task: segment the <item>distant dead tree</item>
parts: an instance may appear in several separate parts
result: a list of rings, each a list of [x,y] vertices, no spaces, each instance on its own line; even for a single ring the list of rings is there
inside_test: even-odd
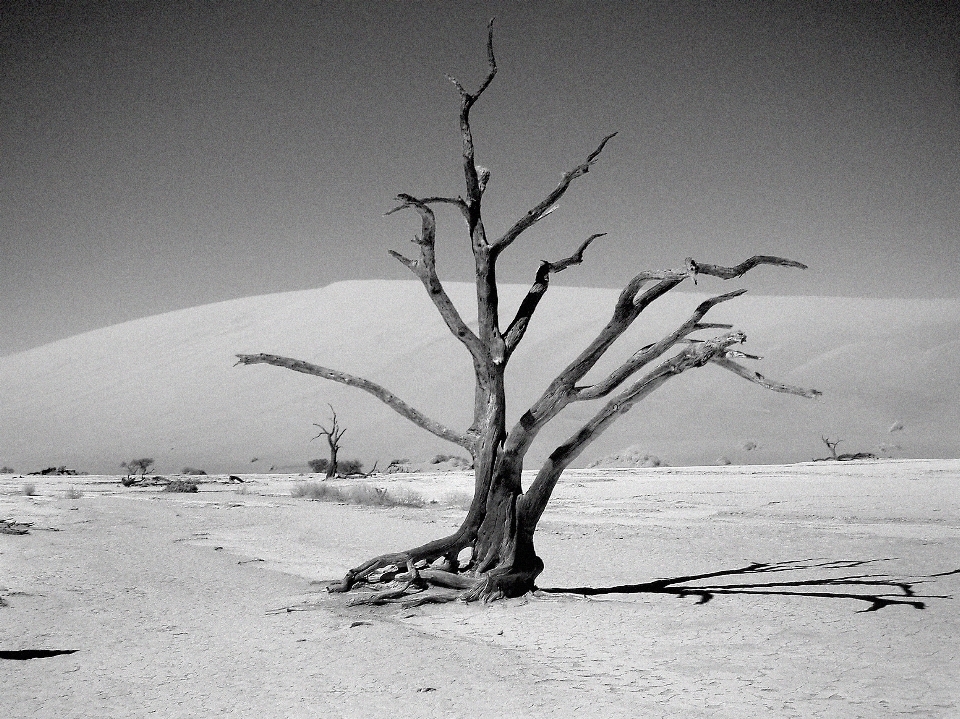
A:
[[[346,429],[340,427],[336,412],[331,404],[330,407],[332,417],[329,429],[323,425],[316,423],[313,425],[320,430],[318,435],[312,439],[317,439],[321,437],[325,437],[329,447],[329,459],[325,465],[326,479],[336,477],[338,473],[338,455],[340,448],[340,441]]]
[[[877,459],[877,455],[868,452],[848,453],[837,454],[836,448],[843,440],[832,440],[822,436],[821,439],[826,445],[831,453],[831,457],[815,458],[814,461],[846,461],[868,459]]]
[[[831,453],[831,459],[836,460],[838,459],[838,455],[836,449],[837,445],[843,441],[839,439],[831,441],[829,438],[821,436],[821,439],[828,448]]]
[[[136,482],[136,475],[140,475],[141,481],[149,469],[156,461],[152,458],[141,458],[121,463],[121,467],[127,470],[127,477],[121,482],[126,486],[130,486]]]
[[[238,364],[268,364],[331,380],[366,391],[421,428],[466,450],[474,460],[475,492],[463,523],[453,534],[404,551],[375,557],[350,570],[330,591],[346,592],[356,585],[403,580],[402,588],[365,595],[358,602],[405,601],[410,604],[453,599],[486,600],[518,596],[531,590],[544,565],[534,549],[534,532],[564,470],[617,419],[672,378],[688,370],[713,364],[770,390],[814,398],[819,392],[772,381],[734,360],[759,358],[734,350],[746,337],[730,325],[702,321],[711,308],[745,293],[740,289],[702,301],[687,319],[659,341],[637,349],[623,364],[596,381],[584,378],[646,308],[686,280],[706,276],[732,280],[761,265],[806,268],[800,262],[759,254],[731,268],[687,259],[683,270],[641,271],[621,290],[609,320],[596,336],[560,373],[512,427],[507,427],[506,371],[554,275],[582,262],[587,248],[605,233],[590,234],[570,256],[556,261],[541,261],[530,288],[512,319],[502,325],[496,270],[498,261],[521,235],[554,211],[572,183],[588,173],[616,132],[606,136],[584,160],[563,174],[557,186],[497,238],[488,237],[482,214],[483,194],[491,179],[490,171],[477,166],[470,112],[497,73],[491,21],[487,44],[488,74],[474,93],[452,78],[460,97],[459,123],[465,193],[458,196],[397,195],[399,205],[388,213],[412,210],[420,219],[420,233],[414,237],[417,256],[389,253],[419,278],[451,334],[467,349],[475,376],[472,424],[463,431],[438,423],[372,380],[296,359],[270,354],[240,354]],[[464,220],[474,261],[477,308],[476,324],[465,322],[438,278],[435,256],[437,206],[454,209]],[[550,454],[529,486],[522,486],[521,473],[526,453],[543,428],[569,405],[592,400],[606,401],[586,423]],[[691,335],[707,330],[728,330],[707,339],[694,339]],[[425,592],[430,585],[458,590]],[[459,555],[469,548],[469,558],[461,565]]]

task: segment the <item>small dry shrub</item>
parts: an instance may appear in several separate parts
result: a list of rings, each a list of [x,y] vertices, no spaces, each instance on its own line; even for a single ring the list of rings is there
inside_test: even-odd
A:
[[[343,459],[337,461],[337,475],[344,476],[342,475],[362,474],[363,465],[362,461],[358,459]],[[310,466],[312,472],[317,473],[325,473],[329,466],[329,460],[324,458],[309,460],[307,464]]]
[[[372,506],[392,506],[387,490],[373,485],[363,484],[343,488],[342,494],[345,502],[354,504]]]
[[[411,489],[401,489],[396,492],[392,492],[391,495],[394,496],[400,506],[418,508],[424,507],[427,503],[423,496]]]
[[[443,502],[452,507],[464,510],[469,510],[473,499],[473,494],[463,491],[452,491],[445,495]]]
[[[64,498],[74,500],[82,498],[82,491],[74,487],[71,487],[64,491]]]
[[[377,506],[397,506],[419,508],[425,506],[426,502],[420,494],[409,488],[400,488],[393,490],[382,489],[371,485],[356,485],[355,489],[362,490],[356,500],[350,497],[350,501],[360,504],[371,504]],[[370,494],[369,489],[373,489],[373,495]]]
[[[363,470],[363,464],[361,460],[357,459],[348,459],[344,460],[338,461],[337,466],[338,473],[343,475],[360,474]]]
[[[307,463],[313,473],[325,473],[329,463],[329,460],[325,458],[320,458],[318,459],[309,459]]]
[[[198,486],[196,483],[185,480],[176,479],[171,481],[164,487],[163,491],[167,492],[188,493],[194,493],[198,492]]]
[[[24,496],[36,496],[37,492],[35,483],[29,482],[24,482],[21,488],[21,494]]]

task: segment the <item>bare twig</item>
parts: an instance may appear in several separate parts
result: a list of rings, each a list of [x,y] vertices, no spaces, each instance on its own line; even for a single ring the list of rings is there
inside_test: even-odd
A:
[[[492,245],[498,254],[511,244],[525,231],[542,218],[554,211],[556,202],[565,194],[570,185],[574,180],[587,173],[606,145],[617,133],[615,132],[604,137],[596,149],[590,153],[585,161],[564,174],[556,188],[544,199],[528,212],[509,229]]]

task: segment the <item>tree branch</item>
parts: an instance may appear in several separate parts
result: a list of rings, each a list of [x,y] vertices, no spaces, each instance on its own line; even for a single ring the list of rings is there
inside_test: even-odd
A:
[[[451,204],[458,208],[466,217],[468,213],[467,203],[462,198],[458,197],[454,198],[438,196],[433,196],[422,198],[418,201],[425,205],[436,204]],[[408,208],[410,204],[404,201],[402,204],[384,213],[385,217]]]
[[[390,212],[413,207],[421,217],[421,234],[413,240],[420,248],[420,256],[418,260],[412,260],[394,251],[389,253],[407,267],[420,279],[432,301],[452,334],[465,345],[475,359],[482,356],[483,349],[478,337],[465,323],[443,287],[436,270],[435,244],[436,234],[436,220],[432,209],[423,201],[405,193],[397,196],[402,204]]]
[[[589,387],[577,388],[575,400],[580,401],[600,398],[607,395],[647,364],[667,352],[676,344],[692,332],[704,328],[698,322],[713,306],[743,295],[747,290],[742,289],[711,298],[701,303],[687,321],[680,325],[676,330],[657,342],[641,349],[603,380]]]
[[[504,334],[507,357],[512,353],[521,340],[540,301],[549,287],[549,275],[561,272],[571,266],[582,262],[584,252],[594,240],[605,235],[605,232],[592,235],[583,242],[574,254],[569,257],[554,263],[547,261],[542,261],[536,275],[534,283],[522,302],[515,317]]]
[[[688,276],[684,273],[668,271],[664,272],[643,272],[635,276],[622,291],[615,306],[613,316],[597,337],[560,375],[569,386],[583,378],[609,348],[632,324],[648,306],[678,285]],[[659,280],[656,284],[641,293],[640,289],[647,282],[654,279]]]
[[[434,435],[463,447],[473,455],[476,442],[467,435],[455,431],[431,419],[402,400],[380,385],[364,378],[294,359],[275,355],[261,353],[259,354],[238,354],[238,364],[246,365],[257,364],[268,364],[327,379],[363,390],[379,399],[399,414]]]
[[[327,403],[331,410],[332,418],[332,425],[330,429],[318,423],[312,423],[321,431],[312,439],[317,439],[324,436],[327,437],[328,442],[332,447],[339,446],[339,441],[346,432],[346,428],[340,428],[337,416],[333,406]]]
[[[589,346],[554,379],[539,398],[521,417],[508,434],[504,447],[504,453],[522,456],[542,428],[576,397],[575,384],[587,374],[615,341],[626,331],[648,305],[684,280],[688,274],[668,271],[664,272],[643,272],[634,277],[622,291],[615,306],[612,318]],[[640,294],[642,286],[653,279],[661,280],[655,285]]]
[[[487,51],[488,73],[476,93],[469,93],[460,82],[448,76],[457,88],[461,98],[461,105],[459,121],[462,141],[462,156],[466,193],[464,203],[466,220],[475,260],[479,343],[473,351],[476,366],[482,365],[488,370],[504,361],[503,341],[498,322],[498,295],[495,268],[495,256],[492,256],[481,217],[481,199],[490,175],[489,170],[477,167],[469,114],[473,105],[490,84],[497,72],[496,58],[493,50],[493,18],[488,25]],[[481,399],[477,394],[475,406],[479,407]]]
[[[727,355],[732,353],[729,346],[746,341],[743,332],[734,332],[709,340],[692,344],[648,373],[610,401],[574,435],[552,453],[523,497],[517,511],[523,511],[524,522],[537,521],[542,513],[560,476],[566,467],[619,416],[627,412],[635,404],[646,397],[672,377],[692,368],[715,363],[739,375],[768,389],[812,398],[821,395],[819,391],[775,383],[727,359]]]
[[[555,203],[564,195],[573,180],[587,173],[602,151],[609,140],[618,133],[614,132],[604,137],[597,148],[588,156],[587,160],[563,175],[559,184],[550,194],[513,225],[504,235],[494,242],[493,246],[497,253],[502,251],[515,241],[518,236],[538,221],[553,211]]]
[[[795,261],[775,256],[756,255],[733,267],[726,267],[704,263],[699,263],[689,257],[685,260],[688,270],[696,283],[697,274],[704,274],[719,277],[723,279],[731,279],[741,276],[758,265],[765,264],[804,269],[808,269],[805,264]]]
[[[551,453],[528,490],[522,497],[518,506],[518,513],[523,512],[523,523],[531,522],[535,525],[546,506],[556,484],[565,468],[580,455],[584,449],[617,419],[671,378],[689,369],[703,366],[716,356],[724,353],[730,345],[743,342],[746,336],[736,331],[686,348],[645,375],[612,399],[574,435]]]
[[[741,290],[709,299],[700,305],[688,321],[674,332],[656,343],[644,347],[607,378],[593,386],[580,388],[575,386],[595,365],[611,346],[632,324],[647,306],[691,276],[692,267],[706,267],[716,272],[724,272],[724,268],[718,268],[713,265],[700,265],[688,259],[688,271],[644,272],[637,275],[628,283],[619,296],[611,319],[590,345],[554,379],[538,400],[524,413],[508,435],[504,451],[522,453],[537,435],[540,429],[572,401],[595,399],[606,396],[651,361],[661,356],[674,345],[693,331],[715,327],[729,329],[728,325],[698,322],[713,305],[741,295],[746,290]],[[800,265],[789,260],[766,256],[757,256],[726,272],[731,277],[744,273],[758,264],[782,264],[788,266]],[[641,293],[642,287],[652,279],[659,279],[657,283]]]
[[[803,388],[772,381],[758,373],[734,362],[728,358],[732,352],[724,356],[711,357],[712,362],[752,382],[772,391],[797,395],[809,398],[815,398],[823,395],[819,390]]]

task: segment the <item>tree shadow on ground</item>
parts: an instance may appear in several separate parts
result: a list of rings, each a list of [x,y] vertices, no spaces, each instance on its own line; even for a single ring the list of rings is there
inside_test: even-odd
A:
[[[838,576],[829,576],[836,571],[849,570],[893,560],[887,559],[849,560],[806,559],[771,563],[752,563],[743,567],[700,574],[661,579],[637,584],[602,587],[562,587],[538,588],[543,593],[594,596],[617,594],[666,594],[682,597],[697,597],[699,604],[705,604],[718,595],[770,595],[852,600],[868,604],[861,612],[872,612],[889,606],[904,605],[920,610],[927,608],[924,600],[953,598],[947,595],[922,595],[916,593],[915,587],[934,578],[960,574],[960,569],[920,577],[900,578],[883,573],[852,574],[844,572]],[[718,583],[714,580],[728,577],[765,577],[761,580],[739,583]],[[797,577],[778,581],[765,579],[767,575],[789,572],[798,573]]]

